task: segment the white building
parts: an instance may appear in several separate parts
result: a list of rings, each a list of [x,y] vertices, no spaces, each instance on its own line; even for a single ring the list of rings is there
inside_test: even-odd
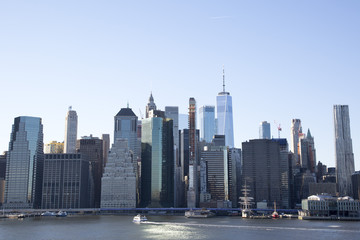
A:
[[[108,157],[108,161],[105,167],[104,172],[102,179],[101,202],[101,208],[136,208],[136,178],[135,171],[132,159],[132,153],[128,147],[127,140],[117,138],[112,146],[111,150]]]
[[[76,147],[78,123],[78,117],[76,111],[72,110],[71,106],[70,106],[66,117],[65,126],[65,132],[64,149],[64,153],[76,153]]]

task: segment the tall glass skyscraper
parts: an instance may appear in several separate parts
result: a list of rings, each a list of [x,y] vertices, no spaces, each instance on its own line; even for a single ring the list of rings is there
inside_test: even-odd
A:
[[[266,122],[268,121],[264,121],[260,123],[259,132],[259,139],[271,139],[271,134],[270,123]]]
[[[300,148],[298,147],[299,141],[299,136],[302,135],[301,119],[292,119],[291,130],[291,146],[290,150],[294,153],[294,158],[293,165],[300,164],[299,153],[298,149]]]
[[[66,117],[65,126],[65,134],[64,149],[64,153],[76,153],[77,130],[78,121],[78,117],[76,111],[72,110],[72,107],[70,106]]]
[[[13,125],[7,158],[6,175],[5,200],[4,204],[6,208],[41,208],[42,177],[44,156],[43,151],[43,126],[41,122],[41,118],[22,116],[15,118]]]
[[[199,109],[200,121],[200,140],[203,140],[209,143],[211,142],[213,137],[216,133],[215,132],[215,106],[204,106]]]
[[[230,93],[225,91],[225,75],[223,71],[223,91],[218,94],[217,99],[217,134],[220,135],[225,135],[225,143],[227,147],[233,148],[234,146],[233,123],[232,99],[230,95]]]
[[[340,196],[352,196],[352,188],[351,175],[355,172],[354,165],[354,159],[350,129],[350,124],[349,109],[348,105],[334,105],[333,109],[334,117],[335,143],[336,176],[336,180],[338,185],[338,189]]]

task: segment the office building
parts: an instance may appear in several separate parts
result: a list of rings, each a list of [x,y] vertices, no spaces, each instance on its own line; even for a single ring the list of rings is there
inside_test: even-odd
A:
[[[360,171],[356,171],[353,175],[352,173],[352,181],[353,191],[354,199],[360,200]]]
[[[2,206],[4,202],[5,184],[6,166],[6,164],[7,152],[4,152],[3,155],[0,155],[0,206]]]
[[[200,140],[209,143],[211,142],[213,137],[216,134],[215,129],[216,131],[215,120],[215,106],[203,106],[199,108],[200,128]]]
[[[282,171],[284,168],[281,161],[288,161],[288,158],[284,159],[281,154],[279,142],[266,139],[255,139],[242,143],[242,152],[243,154],[242,159],[243,163],[242,168],[242,183],[246,183],[250,191],[249,196],[254,198],[254,202],[261,202],[265,201],[269,207],[273,207],[274,202],[275,202],[282,207],[283,203],[281,195],[283,189],[282,182]]]
[[[271,139],[271,132],[270,123],[266,122],[268,121],[264,121],[260,123],[259,130],[259,139]]]
[[[7,155],[5,196],[4,203],[5,208],[41,208],[42,179],[44,155],[43,154],[43,127],[41,119],[42,118],[22,116],[15,118],[12,128],[12,132]]]
[[[352,196],[352,190],[351,175],[355,172],[354,163],[354,157],[350,130],[350,126],[349,107],[346,105],[334,105],[333,111],[334,115],[335,144],[336,175],[336,179],[340,196]]]
[[[143,207],[174,207],[174,174],[173,131],[173,119],[166,119],[159,117],[153,117],[142,120],[142,129],[141,140],[142,144],[141,159],[141,201],[140,205]]]
[[[112,146],[107,165],[106,165],[102,179],[101,198],[101,208],[135,208],[137,201],[137,195],[136,186],[137,188],[136,170],[133,163],[132,154],[128,147],[128,143],[126,139],[117,138]]]
[[[149,113],[151,110],[155,110],[157,109],[154,100],[152,93],[153,92],[151,92],[148,102],[147,106],[146,107],[146,118],[149,118]]]
[[[315,173],[316,159],[316,151],[314,143],[314,139],[311,134],[309,128],[308,131],[306,135],[304,133],[299,139],[299,148],[298,146],[299,152],[299,157],[300,167],[308,169],[311,173]]]
[[[72,108],[70,105],[65,121],[65,132],[64,149],[64,153],[75,153],[76,151],[77,132],[78,126],[78,117],[76,111],[72,110]]]
[[[195,208],[196,206],[198,190],[197,181],[198,183],[197,170],[197,150],[196,127],[196,102],[194,98],[190,98],[189,101],[189,171],[188,182],[189,180],[187,195],[187,207],[190,208]]]
[[[216,105],[217,113],[217,134],[220,135],[225,135],[225,140],[226,144],[229,148],[233,148],[234,146],[233,120],[232,102],[232,98],[230,95],[230,93],[225,91],[225,75],[223,70],[223,91],[218,94],[217,99],[217,107]]]
[[[104,158],[103,164],[103,168],[105,167],[108,159],[108,155],[110,148],[110,134],[102,134],[103,146],[103,160]]]
[[[135,165],[137,165],[137,161],[140,156],[140,148],[141,144],[138,140],[137,132],[138,122],[138,118],[134,113],[131,108],[127,107],[128,108],[122,108],[117,114],[114,118],[114,124],[115,122],[114,131],[114,142],[119,138],[127,140],[129,149],[133,152],[133,161]]]
[[[91,135],[89,137],[85,136],[77,141],[77,151],[81,153],[83,158],[88,160],[90,165],[89,168],[89,207],[94,208],[100,208],[101,192],[101,179],[103,171],[103,140],[100,139]]]
[[[88,208],[89,206],[88,186],[89,174],[89,161],[83,157],[79,152],[74,154],[45,154],[43,177],[42,206],[43,209],[51,209]]]

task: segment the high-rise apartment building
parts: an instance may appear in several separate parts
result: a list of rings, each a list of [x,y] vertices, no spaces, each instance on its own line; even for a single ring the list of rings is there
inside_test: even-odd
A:
[[[334,117],[335,143],[335,149],[336,171],[336,179],[340,196],[345,196],[347,195],[352,196],[352,190],[351,175],[355,172],[354,163],[354,158],[350,128],[350,124],[349,109],[348,105],[334,105],[333,109]]]
[[[291,130],[291,147],[290,149],[291,151],[294,155],[294,160],[293,165],[298,165],[300,164],[299,155],[299,146],[298,148],[299,140],[299,136],[302,135],[301,120],[299,119],[292,119]]]
[[[137,185],[136,181],[136,170],[133,163],[132,154],[128,147],[128,143],[126,139],[117,138],[112,146],[111,151],[109,154],[108,162],[105,168],[104,173],[102,178],[101,199],[101,208],[135,208],[136,206],[137,194],[136,189]]]
[[[9,146],[9,150],[7,154],[6,179],[5,195],[4,206],[7,208],[41,208],[42,179],[44,154],[43,156],[43,126],[41,122],[41,118],[22,116],[15,118],[12,130]]]
[[[266,122],[268,121],[264,121],[260,123],[259,132],[259,139],[271,139],[271,132],[270,123]]]
[[[45,154],[43,177],[42,202],[42,209],[58,209],[81,208],[89,208],[89,193],[88,189],[89,171],[89,161],[83,158],[83,157],[79,152],[74,154]]]
[[[76,111],[72,110],[72,108],[70,105],[65,121],[65,132],[64,149],[64,153],[76,153],[77,129],[78,129],[78,117]]]
[[[223,91],[218,94],[217,99],[217,134],[220,135],[225,135],[225,142],[227,147],[233,148],[234,146],[233,120],[232,102],[232,98],[230,95],[230,93],[225,91],[225,75],[223,70]]]
[[[198,191],[197,190],[197,184],[198,180],[197,175],[197,150],[196,127],[196,102],[194,98],[190,98],[189,101],[189,182],[187,196],[187,207],[190,208],[195,208],[196,206],[196,199]]]
[[[215,106],[204,106],[199,109],[200,127],[200,140],[203,141],[210,143],[211,142],[213,137],[216,134],[215,129],[216,131],[215,120]]]

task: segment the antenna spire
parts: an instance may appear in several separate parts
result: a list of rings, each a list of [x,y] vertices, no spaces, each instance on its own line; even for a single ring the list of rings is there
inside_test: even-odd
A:
[[[223,66],[223,92],[225,92],[225,78],[224,65]]]

